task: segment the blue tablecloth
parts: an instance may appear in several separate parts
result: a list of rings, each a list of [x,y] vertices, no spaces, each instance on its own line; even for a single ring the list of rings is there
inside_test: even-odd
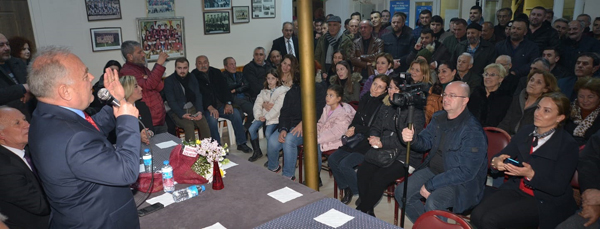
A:
[[[333,209],[354,217],[354,218],[338,228],[349,228],[354,229],[363,228],[367,229],[376,228],[380,229],[387,228],[398,228],[398,227],[349,207],[343,204],[338,200],[330,198],[325,198],[296,210],[273,220],[261,225],[255,228],[261,229],[284,228],[308,228],[312,229],[317,228],[333,228],[314,220],[314,218],[332,209]]]

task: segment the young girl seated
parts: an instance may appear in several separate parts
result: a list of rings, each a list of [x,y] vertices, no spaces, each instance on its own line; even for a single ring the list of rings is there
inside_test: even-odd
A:
[[[346,133],[346,129],[350,124],[356,112],[351,105],[341,102],[343,93],[342,86],[333,84],[328,88],[326,98],[326,105],[323,109],[323,112],[317,124],[318,161],[319,163],[318,168],[321,168],[321,153],[327,151],[337,149],[342,145],[341,137]]]
[[[255,119],[250,127],[248,131],[250,135],[253,151],[253,155],[248,160],[252,162],[263,156],[259,145],[258,132],[261,127],[266,123],[266,129],[265,133],[267,140],[276,129],[279,119],[280,112],[286,92],[290,89],[290,87],[282,84],[281,78],[275,69],[271,69],[267,74],[264,84],[264,88],[259,94],[256,99],[253,109]]]

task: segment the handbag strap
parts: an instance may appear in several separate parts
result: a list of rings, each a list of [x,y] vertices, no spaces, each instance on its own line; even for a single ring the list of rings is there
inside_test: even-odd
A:
[[[372,124],[372,123],[380,108],[383,104],[380,104],[376,109],[372,116],[371,117],[367,125],[369,128]]]

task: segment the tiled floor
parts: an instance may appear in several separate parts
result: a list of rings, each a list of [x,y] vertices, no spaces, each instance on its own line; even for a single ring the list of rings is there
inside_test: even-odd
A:
[[[388,203],[388,198],[384,196],[376,207],[375,210],[375,215],[379,218],[391,224],[393,224],[395,201],[392,197]],[[333,193],[334,179],[330,177],[328,171],[321,171],[320,176],[322,180],[323,184],[319,191],[323,193],[327,196],[333,198]],[[262,168],[264,168],[263,165],[267,160],[266,155],[266,146],[267,144],[265,139],[261,139],[260,142],[261,148],[264,156],[253,163],[258,164]],[[237,156],[244,158],[249,158],[252,154],[246,154],[240,151],[236,150],[235,144],[233,147],[230,147],[230,153]],[[412,228],[412,224],[407,218],[405,221],[405,228]],[[354,203],[356,198],[347,206],[354,208],[357,206]],[[225,132],[223,135],[223,142],[229,142]],[[298,176],[298,170],[296,170],[296,176]],[[246,145],[251,146],[249,142]]]

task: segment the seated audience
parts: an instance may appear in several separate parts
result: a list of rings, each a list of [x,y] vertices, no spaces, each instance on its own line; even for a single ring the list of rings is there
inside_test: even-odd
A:
[[[578,179],[582,201],[581,211],[573,215],[557,226],[558,229],[569,229],[600,228],[600,221],[597,220],[600,218],[600,176],[597,175],[600,174],[600,131],[597,131],[590,139],[583,150],[579,153],[579,157],[577,169],[578,175]]]
[[[362,90],[360,94],[361,97],[365,94],[370,91],[371,85],[373,83],[375,76],[381,74],[390,75],[393,71],[392,66],[393,68],[393,62],[392,55],[391,55],[387,53],[382,53],[377,57],[376,62],[376,64],[375,75],[371,75],[364,83]]]
[[[154,128],[152,124],[152,119],[150,111],[147,105],[143,102],[141,100],[143,96],[142,89],[137,83],[137,80],[132,76],[123,76],[119,78],[124,90],[124,97],[126,101],[132,104],[137,108],[139,112],[140,128],[141,141],[147,145],[151,144],[150,143],[150,139],[154,134]],[[108,137],[111,142],[116,142],[116,136],[113,130]]]
[[[259,129],[263,127],[266,123],[265,135],[266,139],[269,139],[271,135],[275,130],[279,121],[280,110],[282,106],[285,95],[290,88],[291,84],[291,74],[288,74],[285,83],[281,75],[274,69],[270,69],[267,74],[263,89],[257,97],[254,104],[253,110],[255,117],[248,131],[250,135],[253,151],[253,155],[248,160],[252,162],[263,156],[259,143],[258,134]],[[284,65],[288,65],[287,61]]]
[[[568,23],[568,29],[567,38],[562,40],[559,47],[563,51],[561,60],[559,64],[561,64],[569,70],[568,72],[572,72],[576,66],[577,57],[581,54],[585,52],[589,52],[600,53],[600,41],[593,38],[584,34],[584,23],[576,20],[574,20]]]
[[[484,74],[483,85],[476,88],[471,94],[468,106],[469,109],[472,113],[480,122],[483,127],[496,127],[504,118],[512,100],[512,94],[501,87],[503,80],[507,74],[506,70],[502,65],[496,64],[490,64],[484,68]]]
[[[565,94],[571,101],[575,99],[577,95],[574,90],[574,86],[579,79],[587,77],[594,77],[595,74],[599,72],[600,66],[600,57],[598,54],[590,52],[581,53],[577,58],[575,65],[574,75],[568,75],[567,77],[563,78],[558,81],[558,86],[563,94]]]
[[[501,89],[504,90],[508,91],[511,95],[514,95],[517,87],[519,84],[519,78],[510,72],[510,70],[512,67],[512,59],[510,56],[506,55],[501,55],[496,58],[496,59],[495,63],[503,66],[507,73],[507,77],[506,75],[503,80],[501,85]]]
[[[575,86],[575,90],[577,93],[577,98],[572,102],[571,107],[570,119],[568,119],[565,126],[565,130],[571,134],[579,145],[584,145],[590,139],[592,135],[600,130],[600,120],[598,116],[600,112],[600,78],[591,78],[587,77],[579,79],[579,80]]]
[[[578,152],[578,146],[570,134],[561,128],[568,117],[570,108],[568,99],[559,92],[554,92],[543,95],[535,112],[533,125],[528,125],[517,132],[510,143],[499,153],[491,159],[491,166],[493,171],[501,171],[508,176],[508,180],[494,193],[487,197],[473,211],[471,215],[471,222],[478,228],[511,228],[515,227],[532,228],[554,228],[575,212],[576,206],[570,181],[577,166]],[[512,159],[517,162],[512,163],[505,161]]]
[[[269,57],[267,61],[267,62],[270,66],[273,69],[277,69],[281,63],[282,57],[282,56],[278,50],[271,50],[270,54],[269,52]]]
[[[358,186],[360,201],[356,209],[374,216],[374,208],[381,198],[383,193],[387,187],[397,179],[405,176],[406,171],[404,166],[406,159],[406,147],[400,138],[399,131],[408,126],[408,121],[409,111],[408,106],[399,106],[391,102],[394,94],[401,93],[399,86],[405,81],[398,77],[392,77],[388,91],[388,96],[383,100],[383,104],[377,115],[372,127],[370,128],[368,141],[372,147],[380,149],[387,149],[396,148],[399,152],[393,163],[387,167],[381,167],[364,160],[357,170]],[[425,118],[422,106],[417,106],[414,111],[412,123],[417,133],[421,132],[425,124]],[[422,160],[422,152],[418,152],[414,151],[410,151],[409,172],[413,172],[415,168],[419,166]],[[402,110],[398,114],[398,109]]]
[[[5,222],[8,227],[13,228],[48,228],[50,213],[50,207],[47,201],[42,187],[37,178],[37,172],[31,161],[31,155],[27,147],[28,139],[29,124],[24,115],[16,109],[5,106],[0,106],[0,209],[9,218]]]
[[[270,64],[265,61],[265,49],[262,47],[258,47],[254,49],[253,55],[253,59],[249,63],[244,66],[243,70],[243,74],[250,86],[250,90],[248,94],[250,95],[250,100],[253,102],[261,91],[263,87],[263,83],[265,82],[265,78],[268,72],[272,69]]]
[[[198,81],[194,75],[189,72],[189,61],[185,58],[178,58],[175,62],[175,72],[164,80],[165,84],[164,91],[168,106],[171,108],[168,114],[178,127],[182,128],[185,133],[185,139],[192,142],[196,140],[195,135],[195,128],[198,128],[199,132],[200,138],[207,138],[211,137],[211,132],[206,117],[204,117],[204,107]]]
[[[342,144],[341,137],[344,135],[346,128],[351,122],[354,117],[356,112],[352,106],[347,103],[341,101],[342,99],[343,90],[342,86],[333,84],[327,90],[326,99],[325,97],[326,104],[320,117],[317,123],[317,139],[318,147],[317,145],[318,155],[318,168],[321,169],[321,158],[322,152],[338,149]]]
[[[452,208],[453,213],[462,213],[469,210],[478,204],[483,197],[487,171],[487,145],[486,136],[479,122],[466,108],[468,102],[469,88],[465,82],[452,82],[446,88],[443,95],[444,103],[444,110],[435,113],[429,125],[416,136],[413,129],[403,128],[402,133],[402,138],[404,142],[412,141],[411,146],[415,151],[421,152],[430,151],[422,164],[415,168],[415,172],[408,179],[408,187],[406,195],[406,215],[413,223],[425,212],[433,210],[445,210]],[[403,188],[397,188],[395,192],[396,201],[402,206]],[[420,200],[425,197],[425,204]]]
[[[542,57],[547,60],[550,66],[550,71],[558,80],[566,77],[571,74],[567,72],[569,71],[561,65],[558,64],[561,58],[561,53],[557,47],[548,47],[544,49],[542,53]]]
[[[333,63],[332,62],[332,57],[333,53],[339,50],[343,53],[345,57],[350,57],[354,55],[354,45],[350,37],[341,32],[341,21],[340,17],[336,16],[331,16],[327,21],[327,29],[319,39],[317,42],[314,54],[314,59],[318,62],[322,69],[329,69]]]
[[[533,123],[534,119],[534,113],[538,106],[539,99],[546,93],[557,92],[558,90],[555,77],[550,73],[546,71],[534,70],[527,77],[527,86],[516,96],[514,96],[511,104],[503,120],[498,124],[498,128],[505,130],[508,134],[513,135],[519,131],[523,127]]]
[[[415,84],[420,84],[418,83],[426,84],[425,89],[429,92],[427,93],[431,92],[432,88],[431,77],[430,70],[428,62],[420,58],[416,58],[410,65],[410,69],[409,70],[411,79],[407,79],[406,83]],[[426,122],[432,118],[430,117],[429,117],[425,116]],[[435,102],[432,99],[431,103]],[[427,114],[430,112],[424,112]],[[433,114],[433,112],[430,113]]]
[[[529,22],[525,15],[525,17],[516,17],[514,21],[507,26],[510,32],[510,36],[505,40],[496,44],[496,48],[497,55],[509,55],[512,59],[512,68],[508,71],[519,78],[526,76],[530,70],[528,65],[533,62],[534,59],[540,56],[541,51],[536,43],[526,38],[529,26]]]
[[[425,112],[426,124],[429,124],[434,113],[438,111],[443,109],[443,101],[442,94],[446,87],[450,82],[456,81],[460,81],[456,73],[457,71],[452,62],[445,61],[441,61],[438,66],[438,81],[432,85],[427,96],[427,100],[425,108]]]
[[[442,61],[450,60],[451,56],[446,47],[439,41],[435,39],[434,32],[432,29],[426,28],[421,30],[420,37],[420,43],[415,43],[414,47],[410,54],[407,57],[407,61],[413,61],[422,51],[427,50],[431,53],[431,57],[429,63],[434,67],[438,65]]]
[[[281,171],[283,176],[288,179],[295,180],[295,173],[298,150],[298,146],[303,144],[301,90],[299,72],[297,59],[291,55],[286,55],[282,63],[282,72],[286,72],[285,68],[293,68],[292,72],[293,82],[289,90],[286,94],[280,113],[279,119],[278,130],[272,134],[268,140],[267,154],[268,158],[267,167],[269,170],[277,173]],[[316,107],[324,107],[325,91],[320,83],[315,84],[315,91]],[[279,164],[279,153],[283,148],[283,158],[284,162],[283,169]],[[316,109],[316,117],[320,117],[322,110]]]
[[[230,90],[223,90],[224,88],[228,88],[226,80],[218,69],[210,66],[208,58],[203,55],[196,57],[196,68],[191,73],[197,78],[202,98],[202,102],[204,113],[203,115],[208,123],[211,137],[221,144],[222,144],[218,130],[218,121],[219,117],[229,119],[232,123],[237,143],[237,149],[249,154],[253,150],[246,145],[247,140],[243,124],[242,123],[243,117],[237,109],[233,109],[233,97]]]
[[[569,21],[563,18],[557,18],[553,23],[553,28],[557,30],[559,38],[561,41],[562,44],[562,40],[568,39],[569,25]]]
[[[33,98],[32,94],[30,93],[28,83],[26,82],[27,78],[27,65],[19,58],[10,56],[11,48],[9,45],[8,41],[4,35],[0,33],[0,78],[5,79],[0,81],[0,105],[7,105],[17,109],[23,113],[29,121],[31,117],[31,112],[29,108],[28,101]]]
[[[324,82],[326,86],[330,86],[330,77],[337,74],[337,70],[336,67],[339,62],[344,60],[345,61],[349,61],[347,57],[340,51],[339,50],[333,54],[332,57],[332,63],[333,63],[329,69],[326,69],[326,71],[322,71],[322,82]],[[350,63],[349,63],[351,68],[352,68],[352,64]]]
[[[472,55],[473,61],[473,65],[470,69],[470,71],[480,76],[483,72],[484,67],[489,64],[494,62],[497,56],[494,44],[484,40],[481,38],[482,26],[477,23],[472,23],[468,25],[466,35],[467,39],[458,43],[455,50],[452,54],[453,54],[452,60],[456,60],[460,55],[464,53],[468,53]],[[473,90],[473,87],[470,88]]]
[[[341,86],[343,90],[342,97],[342,102],[347,103],[353,101],[359,101],[360,91],[360,81],[362,80],[362,76],[357,72],[353,72],[349,62],[347,61],[340,61],[335,65],[336,69],[337,75],[332,76],[329,80],[331,85],[337,85]]]
[[[482,76],[477,73],[472,71],[474,60],[473,56],[469,53],[466,52],[457,57],[457,75],[461,81],[465,82],[469,85],[471,92],[478,86],[482,85]]]
[[[550,72],[550,66],[549,62],[545,59],[541,57],[539,57],[534,59],[530,65],[530,73],[537,70],[542,71],[546,71]],[[520,78],[514,94],[512,95],[519,95],[520,91],[527,87],[527,82],[528,82],[526,77],[521,77],[523,78]],[[557,83],[558,85],[558,80]]]
[[[8,41],[10,45],[10,53],[12,57],[19,58],[24,61],[26,65],[28,65],[34,52],[32,44],[32,42],[27,39],[23,37],[16,36],[11,38]]]
[[[235,108],[237,108],[244,119],[244,112],[247,116],[248,120],[254,120],[253,111],[253,104],[249,96],[251,89],[250,84],[243,73],[237,71],[236,62],[233,57],[226,57],[223,61],[225,71],[222,73],[226,80],[228,86],[228,90],[230,90],[233,97],[233,104]],[[251,122],[246,122],[244,126],[247,130],[250,126]]]
[[[364,155],[370,147],[368,140],[365,136],[369,135],[369,129],[374,122],[376,115],[381,108],[390,80],[388,76],[384,74],[379,74],[374,79],[373,84],[371,84],[369,93],[361,97],[357,111],[344,136],[347,142],[335,152],[328,157],[328,164],[338,185],[338,188],[344,192],[342,201],[345,205],[351,202],[353,196],[359,193],[355,168],[364,161]]]

